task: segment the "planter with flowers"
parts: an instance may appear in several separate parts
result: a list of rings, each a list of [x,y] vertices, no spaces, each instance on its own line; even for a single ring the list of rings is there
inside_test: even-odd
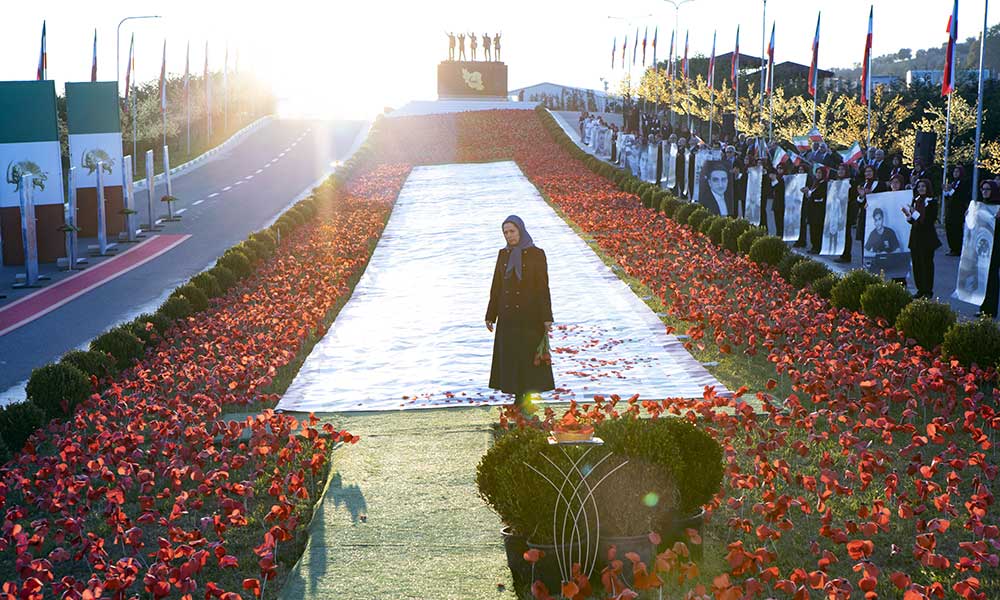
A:
[[[593,448],[583,464],[594,471],[587,478],[594,482],[609,476],[594,492],[600,520],[598,560],[596,571],[614,569],[617,560],[611,556],[628,556],[652,568],[658,555],[680,541],[690,544],[700,530],[702,508],[720,488],[723,473],[722,448],[712,437],[685,420],[671,418],[641,419],[633,412],[617,413],[611,405],[599,404],[582,412],[575,404],[557,421],[552,414],[544,421],[514,418],[485,455],[477,468],[477,483],[481,497],[502,518],[508,561],[517,588],[523,590],[540,580],[549,590],[559,590],[562,585],[553,552],[552,517],[558,500],[557,493],[528,464],[555,481],[589,447]],[[556,440],[583,440],[595,436],[605,442],[598,449],[584,444],[567,446],[550,444],[550,436]],[[611,474],[607,474],[624,460],[629,462]],[[609,460],[598,462],[607,453],[614,454]]]

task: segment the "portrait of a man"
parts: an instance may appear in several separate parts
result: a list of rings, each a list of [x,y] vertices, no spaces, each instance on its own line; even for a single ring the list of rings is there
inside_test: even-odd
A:
[[[876,254],[885,254],[898,252],[901,247],[896,233],[892,228],[885,225],[885,215],[882,208],[875,208],[872,215],[874,227],[870,233],[864,247],[866,251]]]
[[[733,194],[732,175],[728,164],[724,161],[713,161],[706,162],[702,172],[701,183],[698,201],[711,213],[716,215],[729,216],[733,214]]]

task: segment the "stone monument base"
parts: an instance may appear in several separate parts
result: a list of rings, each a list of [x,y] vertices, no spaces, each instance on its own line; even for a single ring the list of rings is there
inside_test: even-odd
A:
[[[507,100],[507,67],[505,63],[499,62],[475,61],[444,61],[438,64],[438,99],[470,99]]]

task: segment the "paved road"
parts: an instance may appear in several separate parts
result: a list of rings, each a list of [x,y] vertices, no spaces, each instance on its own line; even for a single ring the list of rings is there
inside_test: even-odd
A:
[[[164,224],[163,233],[190,234],[190,238],[163,255],[115,279],[24,326],[0,337],[0,405],[23,395],[22,386],[32,369],[57,359],[67,351],[88,344],[91,339],[116,324],[156,308],[174,288],[213,263],[223,251],[271,221],[285,206],[327,173],[332,163],[345,157],[361,130],[362,123],[291,120],[273,120],[227,151],[222,152],[198,168],[174,178],[175,210],[183,216],[180,222]],[[137,192],[139,216],[145,222],[146,212],[145,192]],[[13,281],[17,269],[5,267],[0,272],[0,282]],[[4,291],[9,299],[0,301],[0,307],[23,295]]]
[[[965,318],[974,318],[977,314],[980,307],[952,298],[957,284],[958,264],[959,258],[945,255],[947,248],[940,248],[934,256],[935,271],[934,294],[936,300],[949,303],[955,312]],[[834,262],[834,257],[810,255],[798,248],[792,250],[824,263],[836,273],[842,274],[852,269],[861,269],[861,244],[855,239],[852,254],[853,260],[852,264],[842,264]],[[564,111],[557,111],[552,113],[562,127],[580,147],[592,154],[592,149],[580,143],[578,131],[578,112]],[[938,238],[945,244],[946,237],[943,226],[938,225]],[[910,293],[915,293],[912,276],[907,281]]]

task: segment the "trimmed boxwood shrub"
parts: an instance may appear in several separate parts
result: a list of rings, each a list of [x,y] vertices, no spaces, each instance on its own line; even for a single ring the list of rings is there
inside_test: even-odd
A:
[[[114,359],[116,368],[123,369],[130,367],[134,362],[142,357],[145,351],[144,343],[130,330],[129,324],[124,324],[112,329],[93,340],[90,345],[90,350],[107,353]]]
[[[734,253],[738,252],[738,237],[754,226],[744,219],[736,219],[730,221],[723,230],[721,238],[723,248],[727,249]]]
[[[115,369],[115,365],[113,359],[106,354],[90,350],[75,350],[67,353],[61,358],[60,363],[73,366],[80,370],[85,376],[94,376],[100,379],[112,375]]]
[[[681,224],[686,224],[689,216],[696,210],[703,207],[697,204],[685,202],[681,202],[682,205],[675,211],[673,219]]]
[[[763,236],[753,242],[750,248],[749,257],[750,260],[759,264],[765,264],[773,266],[777,266],[785,256],[790,252],[787,246],[780,238],[773,236]]]
[[[16,453],[21,451],[30,436],[37,430],[46,424],[47,420],[44,411],[31,401],[24,401],[0,407],[0,435],[10,453]]]
[[[723,233],[726,228],[731,224],[732,219],[725,217],[720,217],[714,221],[707,231],[708,236],[714,244],[721,246]]]
[[[170,296],[175,297],[181,296],[187,299],[190,303],[193,312],[201,312],[209,307],[209,301],[207,295],[197,286],[192,283],[188,283],[177,287]]]
[[[719,215],[710,215],[701,221],[696,229],[701,233],[708,235],[710,229],[714,224],[718,220],[724,218]]]
[[[231,271],[237,278],[241,279],[252,273],[252,267],[251,262],[247,256],[240,250],[230,249],[217,261],[217,265],[225,267]]]
[[[648,208],[652,208],[653,204],[654,192],[646,188],[640,195],[640,199],[644,207]]]
[[[752,227],[741,234],[737,239],[737,249],[740,254],[749,254],[753,244],[759,239],[767,235],[766,231],[764,229],[757,227]]]
[[[196,275],[190,279],[190,283],[198,287],[204,293],[207,298],[222,296],[223,290],[216,278],[211,272],[206,271]]]
[[[146,329],[146,323],[151,323],[156,331],[161,335],[172,325],[172,320],[159,313],[145,313],[140,315],[133,320],[133,328],[139,327],[144,330]]]
[[[884,319],[890,326],[894,324],[901,310],[912,301],[912,297],[904,286],[896,282],[885,282],[868,286],[860,297],[862,311],[869,317],[875,319]]]
[[[663,201],[660,208],[666,217],[673,219],[676,215],[677,210],[681,207],[683,203],[670,195],[668,195]]]
[[[263,260],[271,256],[273,252],[272,248],[257,240],[253,239],[247,239],[241,244],[256,256],[258,261]]]
[[[946,331],[941,347],[942,357],[946,359],[954,358],[967,367],[975,364],[983,368],[996,367],[1000,361],[1000,330],[992,319],[986,316],[971,321],[955,324]]]
[[[665,191],[657,189],[654,193],[653,198],[653,207],[658,210],[662,210],[662,205],[665,199],[666,199],[670,196]]]
[[[789,252],[781,261],[777,266],[777,269],[782,278],[789,282],[791,278],[791,269],[802,261],[808,259],[804,256],[794,252]]]
[[[932,350],[942,343],[946,332],[956,321],[955,312],[946,304],[924,298],[913,301],[900,312],[896,320],[895,325],[906,337],[911,338],[919,345],[928,350]]]
[[[692,515],[718,491],[723,475],[722,449],[712,437],[685,420],[675,418],[641,419],[622,418],[607,420],[595,426],[595,434],[604,440],[606,449],[636,464],[645,466],[642,472],[649,474],[653,483],[638,482],[618,472],[603,483],[611,493],[610,501],[614,506],[601,509],[601,518],[626,506],[643,522],[638,530],[618,534],[644,534],[662,528],[674,518]],[[503,433],[477,466],[477,484],[480,495],[516,533],[530,537],[535,542],[551,542],[551,517],[557,498],[557,493],[524,463],[529,463],[550,476],[555,474],[554,468],[541,457],[542,453],[564,468],[570,466],[561,450],[548,446],[546,433],[537,429],[520,429]],[[644,509],[643,498],[651,491],[659,495],[660,503]],[[585,449],[569,446],[567,453],[575,460]],[[606,472],[613,461],[607,461],[596,469]],[[599,479],[602,473],[596,471],[593,476]]]
[[[47,418],[60,418],[72,413],[75,408],[88,397],[92,390],[92,386],[89,377],[71,363],[51,363],[33,370],[26,386],[27,399],[43,410]]]
[[[809,286],[812,291],[819,296],[825,299],[830,299],[832,288],[836,285],[840,278],[834,273],[828,273],[828,274],[813,281]]]
[[[215,278],[223,294],[235,285],[237,281],[237,278],[233,272],[225,266],[218,265],[206,271]]]
[[[814,281],[831,274],[830,269],[824,264],[818,261],[809,259],[805,259],[793,266],[790,272],[790,284],[801,289],[808,287]]]
[[[687,224],[696,231],[698,231],[701,224],[704,220],[712,216],[710,212],[703,207],[695,205],[698,207],[687,217]]]
[[[844,275],[831,291],[831,303],[834,307],[843,308],[853,311],[861,311],[861,297],[867,287],[884,281],[876,275],[860,269],[855,269]]]
[[[162,315],[172,321],[185,318],[192,314],[192,308],[190,302],[183,296],[169,297],[158,310],[157,313]]]

